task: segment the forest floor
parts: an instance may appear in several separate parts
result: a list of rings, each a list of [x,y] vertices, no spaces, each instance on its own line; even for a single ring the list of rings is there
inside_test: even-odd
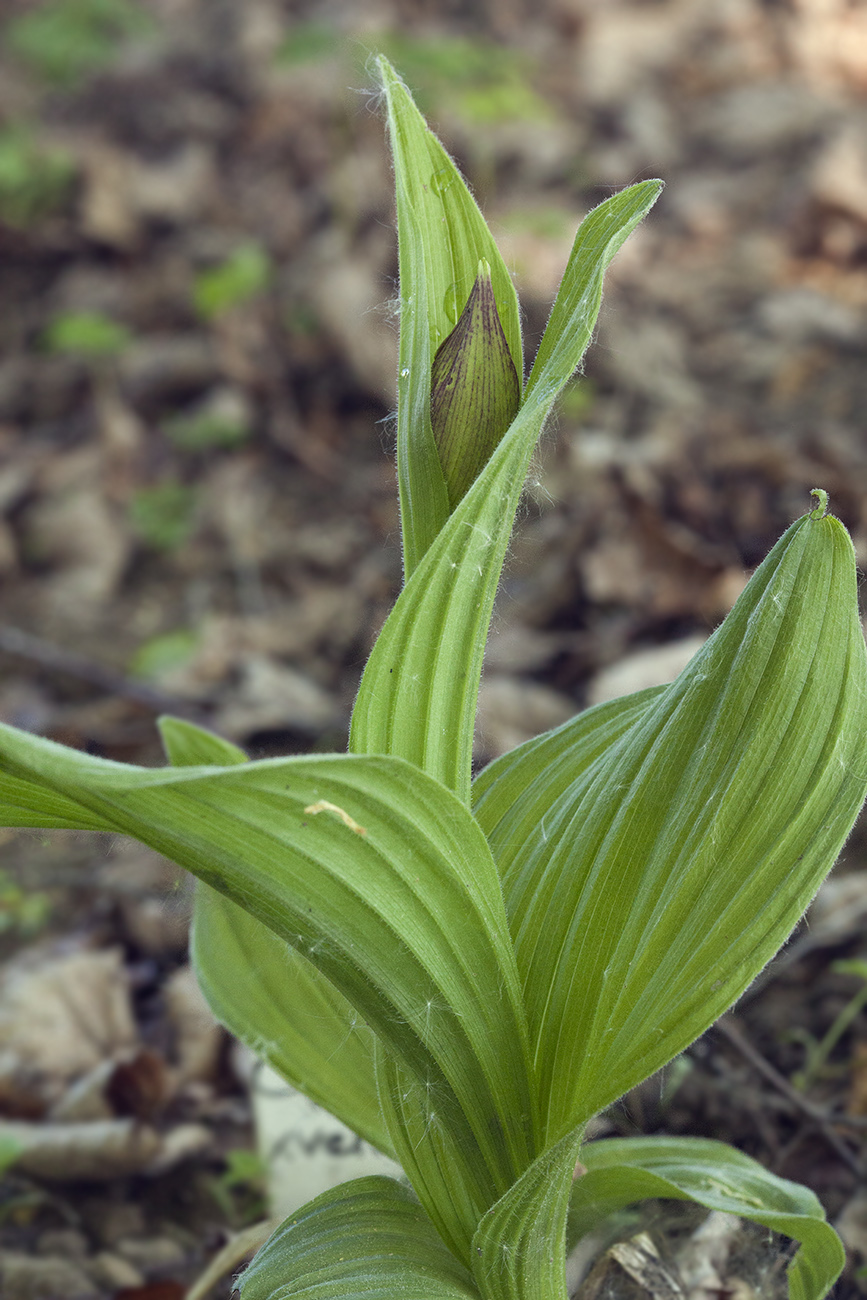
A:
[[[479,706],[479,764],[594,702],[674,676],[732,605],[751,570],[821,486],[867,562],[867,9],[843,0],[558,0],[427,3],[422,0],[109,0],[4,0],[0,23],[0,719],[118,760],[160,762],[154,718],[167,710],[203,723],[259,755],[342,747],[360,670],[400,583],[391,417],[395,401],[397,268],[390,165],[368,58],[381,49],[393,59],[472,185],[516,277],[531,358],[581,216],[617,187],[654,174],[667,181],[661,202],[615,261],[583,379],[571,386],[538,453],[498,603]],[[190,885],[157,854],[90,835],[0,832],[0,1114],[27,1126],[35,1155],[0,1181],[0,1275],[7,1300],[177,1300],[225,1239],[262,1213],[262,1170],[253,1157],[248,1071],[198,1000],[186,962]],[[715,1029],[603,1118],[606,1132],[696,1134],[724,1139],[817,1192],[851,1251],[839,1296],[861,1295],[867,1248],[862,1136],[867,1126],[867,968],[838,963],[867,957],[867,834],[857,829],[834,876],[785,952]]]

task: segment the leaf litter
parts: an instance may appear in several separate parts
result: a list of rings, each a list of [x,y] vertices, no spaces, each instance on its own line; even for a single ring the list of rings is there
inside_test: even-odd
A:
[[[0,330],[0,717],[116,759],[158,762],[153,717],[166,709],[212,726],[257,755],[341,746],[361,666],[400,583],[389,420],[394,403],[397,340],[385,306],[397,287],[389,176],[380,122],[345,87],[364,84],[348,38],[375,44],[367,5],[345,8],[346,40],[318,48],[292,5],[252,0],[229,16],[200,0],[141,0],[152,31],[131,34],[76,83],[56,87],[8,46],[0,56],[0,162],[17,146],[32,170],[11,198],[0,166],[0,250],[7,308]],[[867,545],[864,343],[867,339],[867,162],[862,121],[867,27],[860,9],[844,4],[551,3],[527,18],[507,7],[478,20],[432,18],[423,5],[387,4],[376,20],[411,52],[458,36],[528,53],[525,117],[492,112],[432,79],[425,87],[441,130],[493,217],[527,309],[526,335],[538,338],[576,219],[611,188],[654,173],[669,181],[664,202],[615,265],[595,348],[540,452],[495,617],[478,744],[480,762],[593,701],[664,679],[727,612],[748,571],[821,483],[862,553]],[[184,960],[186,889],[170,869],[91,836],[0,833],[0,955],[4,960],[0,1063],[1,1122],[43,1155],[4,1174],[0,1246],[4,1295],[43,1285],[97,1298],[148,1285],[185,1286],[257,1208],[255,1187],[220,1195],[227,1154],[252,1144],[249,1099],[218,1032],[197,1007]],[[799,933],[733,1013],[734,1036],[713,1031],[598,1122],[601,1133],[688,1132],[723,1138],[818,1192],[853,1252],[839,1295],[860,1295],[853,1271],[867,1259],[856,1167],[863,1160],[866,1018],[858,1012],[803,1096],[792,1082],[862,986],[833,963],[864,956],[864,832],[858,830]],[[736,1288],[732,1246],[695,1247],[714,1225],[670,1229],[655,1221],[624,1294],[657,1295],[639,1261],[661,1251],[689,1295]],[[67,1277],[39,1282],[27,1270],[48,1259]],[[21,120],[36,145],[16,146],[6,124]]]

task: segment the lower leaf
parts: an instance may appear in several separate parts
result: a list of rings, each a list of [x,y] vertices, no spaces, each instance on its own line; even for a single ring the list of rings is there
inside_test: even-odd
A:
[[[525,1019],[497,873],[483,834],[465,806],[441,785],[403,760],[379,756],[315,756],[206,767],[136,768],[95,758],[0,725],[0,767],[18,781],[46,787],[46,806],[54,792],[79,805],[96,825],[132,835],[178,862],[254,915],[315,965],[424,1086],[434,1085],[443,1122],[452,1128],[461,1169],[454,1172],[478,1189],[487,1206],[499,1198],[533,1157],[537,1120],[531,1095]]]
[[[696,1138],[631,1138],[608,1139],[588,1144],[580,1151],[580,1160],[587,1172],[575,1182],[570,1205],[570,1235],[575,1239],[588,1233],[612,1212],[643,1199],[660,1198],[690,1200],[711,1210],[726,1211],[779,1232],[801,1244],[788,1270],[790,1300],[823,1300],[840,1273],[846,1259],[843,1245],[833,1228],[827,1223],[822,1205],[809,1189],[770,1173],[748,1156],[720,1142]]]
[[[256,918],[215,890],[197,882],[191,941],[191,956],[198,980],[213,1013],[229,1030],[294,1087],[333,1114],[371,1144],[387,1154],[393,1154],[380,1112],[373,1069],[373,1036],[346,998],[307,960]]]
[[[407,1188],[387,1178],[374,1176],[347,1183],[316,1198],[280,1226],[239,1280],[241,1300],[286,1300],[290,1297],[306,1297],[310,1300],[395,1300],[481,1300],[468,1271],[445,1246],[421,1206]]]
[[[233,1034],[294,1087],[333,1114],[371,1144],[391,1155],[391,1149],[379,1108],[373,1062],[373,1036],[350,1003],[317,968],[260,921],[220,893],[201,882],[197,882],[191,939],[191,956],[198,980],[213,1013]],[[233,766],[247,762],[246,753],[220,737],[180,718],[162,717],[158,724],[168,759],[176,767],[206,764]]]

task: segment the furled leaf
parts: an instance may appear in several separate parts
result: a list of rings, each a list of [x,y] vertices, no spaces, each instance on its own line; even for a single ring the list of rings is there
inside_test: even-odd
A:
[[[587,215],[579,226],[562,281],[527,383],[526,398],[539,388],[547,392],[553,387],[559,391],[576,369],[590,341],[601,303],[604,273],[613,257],[658,198],[663,186],[663,181],[652,179],[633,185],[601,204]],[[616,202],[620,227],[612,232],[609,209],[611,202]]]
[[[542,1154],[480,1222],[473,1243],[472,1261],[475,1279],[484,1300],[567,1300],[565,1281],[565,1248],[567,1215],[581,1133],[576,1130]]]
[[[239,1280],[241,1300],[288,1300],[292,1297],[305,1297],[309,1300],[350,1300],[354,1297],[383,1300],[480,1300],[468,1272],[445,1246],[411,1192],[388,1178],[373,1176],[346,1183],[319,1196],[283,1223],[260,1251]]]
[[[448,517],[450,508],[447,489],[430,424],[431,370],[436,351],[456,325],[476,279],[480,258],[489,263],[494,296],[520,388],[523,364],[517,296],[508,271],[476,203],[450,157],[427,126],[408,90],[385,58],[378,60],[386,104],[394,165],[398,227],[400,291],[400,343],[398,401],[398,464],[405,572],[409,578]]]
[[[785,1235],[801,1244],[788,1270],[790,1300],[823,1300],[842,1269],[846,1257],[841,1241],[825,1219],[823,1208],[811,1190],[771,1173],[744,1154],[722,1143],[703,1138],[642,1138],[608,1139],[587,1144],[580,1152],[580,1161],[587,1172],[575,1181],[570,1208],[570,1233],[575,1239],[595,1229],[606,1216],[623,1207],[643,1199],[660,1198],[691,1200],[710,1209],[734,1214]]]
[[[434,1090],[441,1122],[451,1130],[462,1165],[454,1174],[474,1186],[480,1203],[492,1204],[533,1157],[535,1116],[529,1086],[525,1022],[497,873],[481,831],[465,806],[443,787],[403,761],[380,756],[318,756],[268,760],[229,767],[137,768],[94,758],[5,726],[0,729],[0,761],[14,776],[42,783],[83,805],[112,829],[130,834],[178,862],[266,924],[320,969],[423,1086]]]
[[[488,265],[483,261],[468,300],[455,327],[439,347],[433,361],[431,381],[431,425],[446,481],[452,510],[464,496],[517,412],[520,396],[520,383],[499,318]]]
[[[540,1088],[549,1099],[549,1140],[555,1139],[606,1105],[678,1053],[731,1004],[784,941],[836,858],[867,792],[867,658],[858,617],[854,554],[840,521],[811,513],[793,524],[755,574],[728,618],[674,683],[658,695],[624,734],[577,776],[524,841],[521,857],[507,863],[504,886],[528,1013]]]
[[[416,764],[468,802],[473,729],[483,654],[494,598],[529,459],[551,406],[581,355],[573,349],[554,357],[478,477],[432,542],[398,598],[368,662],[354,710],[350,744],[355,753],[394,753]],[[602,277],[613,256],[658,195],[659,183],[644,182],[607,199],[584,220],[592,234],[575,246],[593,262],[580,275],[597,288],[583,298],[598,308]]]

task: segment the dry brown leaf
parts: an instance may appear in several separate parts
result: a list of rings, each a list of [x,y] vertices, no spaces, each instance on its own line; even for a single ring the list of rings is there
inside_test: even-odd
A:
[[[37,948],[8,963],[0,974],[0,1096],[12,1096],[23,1088],[44,1108],[59,1099],[69,1082],[135,1048],[138,1039],[121,952],[117,949],[102,951],[80,950],[60,953],[50,948]]]

